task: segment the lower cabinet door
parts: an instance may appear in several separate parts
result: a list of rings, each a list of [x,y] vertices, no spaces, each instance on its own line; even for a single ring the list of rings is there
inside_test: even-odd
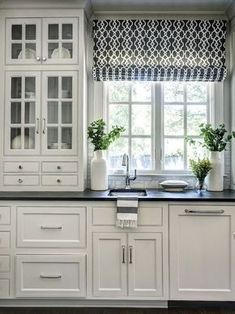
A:
[[[170,206],[170,296],[171,300],[213,300],[211,301],[235,300],[235,257],[234,253],[235,245],[235,207],[229,206],[215,206],[209,205],[205,206],[199,205],[185,205],[173,206]]]
[[[154,297],[161,297],[163,293],[163,256],[162,233],[128,233],[128,276],[129,296]]]
[[[16,297],[30,297],[39,298],[43,297],[47,298],[52,297],[86,297],[86,277],[85,254],[72,255],[20,255],[16,256]]]
[[[127,292],[127,258],[126,254],[127,244],[127,238],[126,234],[122,233],[93,233],[93,238],[93,295],[103,297],[117,297],[126,296]]]

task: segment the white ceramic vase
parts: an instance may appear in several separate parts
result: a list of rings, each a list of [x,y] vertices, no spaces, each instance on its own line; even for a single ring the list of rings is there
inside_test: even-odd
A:
[[[92,160],[91,161],[91,190],[107,190],[108,188],[108,181],[107,162],[105,156],[106,151],[100,150],[96,150],[98,151],[94,151],[94,156]]]
[[[212,151],[210,153],[210,159],[213,168],[210,171],[207,177],[207,190],[210,191],[223,191],[223,177],[224,173],[223,166],[222,152]]]

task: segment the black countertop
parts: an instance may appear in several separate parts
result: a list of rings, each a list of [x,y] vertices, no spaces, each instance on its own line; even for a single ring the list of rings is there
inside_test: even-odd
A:
[[[96,191],[86,190],[83,192],[0,192],[0,200],[61,200],[72,201],[76,200],[85,201],[110,201],[118,199],[114,196],[108,196],[109,191]],[[203,195],[199,195],[196,190],[187,190],[183,192],[165,192],[161,190],[155,189],[147,189],[147,196],[143,196],[139,197],[140,202],[141,201],[196,201],[196,202],[200,201],[213,202],[211,201],[231,202],[235,201],[235,190],[225,190],[222,192],[204,192]]]

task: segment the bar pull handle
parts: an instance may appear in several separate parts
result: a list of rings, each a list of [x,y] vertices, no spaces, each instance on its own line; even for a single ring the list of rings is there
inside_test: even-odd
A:
[[[125,264],[125,245],[123,245],[122,248],[122,263]]]
[[[49,275],[44,274],[40,274],[40,278],[45,279],[61,279],[62,277],[62,275],[61,274]]]
[[[39,134],[39,121],[40,121],[38,117],[36,120],[36,134]]]
[[[185,209],[185,213],[188,214],[223,214],[224,212],[224,210],[223,209],[219,210],[199,210]]]
[[[132,264],[133,262],[133,246],[129,246],[129,263]]]
[[[43,126],[42,133],[45,134],[46,132],[46,120],[47,119],[43,118]]]
[[[43,230],[62,230],[62,226],[50,226],[42,225],[39,227]]]

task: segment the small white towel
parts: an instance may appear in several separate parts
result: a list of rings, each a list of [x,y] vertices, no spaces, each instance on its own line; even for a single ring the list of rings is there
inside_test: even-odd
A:
[[[138,199],[136,198],[118,198],[117,201],[117,217],[116,226],[122,228],[135,228],[137,227],[138,213]]]

